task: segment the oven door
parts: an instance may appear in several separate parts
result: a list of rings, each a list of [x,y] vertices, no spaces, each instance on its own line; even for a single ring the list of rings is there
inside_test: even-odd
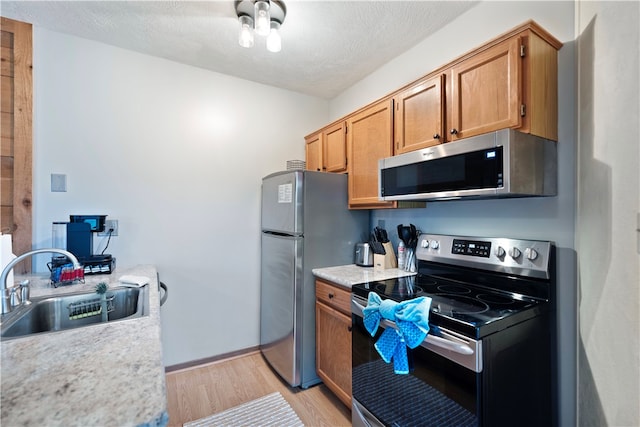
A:
[[[411,372],[407,375],[394,374],[393,363],[386,364],[373,346],[386,327],[395,327],[395,323],[383,320],[376,334],[373,338],[364,327],[362,311],[367,301],[352,294],[352,382],[353,392],[352,421],[354,426],[430,426],[447,427],[478,426],[481,401],[482,343],[440,327],[439,336],[430,333],[423,343],[413,350],[407,349]]]

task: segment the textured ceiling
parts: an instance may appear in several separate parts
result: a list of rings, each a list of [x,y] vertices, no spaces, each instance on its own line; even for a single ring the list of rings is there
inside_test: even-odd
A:
[[[2,1],[0,7],[1,16],[32,23],[36,26],[89,39],[261,83],[329,99],[334,97],[385,63],[409,49],[475,5],[475,1],[333,1],[286,0],[287,16],[281,28],[283,50],[278,53],[267,52],[263,38],[256,36],[256,44],[251,50],[238,46],[239,26],[232,1]]]

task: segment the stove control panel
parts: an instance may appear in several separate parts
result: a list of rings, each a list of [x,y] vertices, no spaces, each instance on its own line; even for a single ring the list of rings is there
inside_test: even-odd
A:
[[[477,241],[454,239],[452,246],[452,253],[470,256],[477,256],[486,258],[490,257],[491,251],[491,242]]]
[[[549,268],[552,242],[502,238],[490,238],[425,234],[420,234],[415,256],[418,260],[438,262],[453,265],[465,266],[487,270],[532,277],[547,278],[550,274]]]

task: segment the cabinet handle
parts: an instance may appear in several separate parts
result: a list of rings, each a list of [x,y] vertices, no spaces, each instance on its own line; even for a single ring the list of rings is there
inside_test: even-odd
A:
[[[450,134],[455,135],[458,133],[457,129],[453,128],[455,129],[451,129],[450,132]]]
[[[334,294],[330,293],[328,295],[329,299],[333,299],[334,298]]]
[[[441,136],[437,133],[433,135],[433,139],[440,139]]]

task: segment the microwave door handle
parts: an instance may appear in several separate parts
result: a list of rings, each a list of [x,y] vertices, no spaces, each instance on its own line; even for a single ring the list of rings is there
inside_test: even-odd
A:
[[[470,355],[474,353],[473,349],[466,345],[444,338],[429,334],[427,336],[421,345],[426,348],[426,343],[464,355]],[[363,311],[365,307],[356,301],[352,299],[352,312],[360,317],[363,317]],[[395,323],[386,319],[382,319],[381,326],[384,327],[391,327],[397,330],[397,327]],[[441,331],[441,333],[449,335]]]

